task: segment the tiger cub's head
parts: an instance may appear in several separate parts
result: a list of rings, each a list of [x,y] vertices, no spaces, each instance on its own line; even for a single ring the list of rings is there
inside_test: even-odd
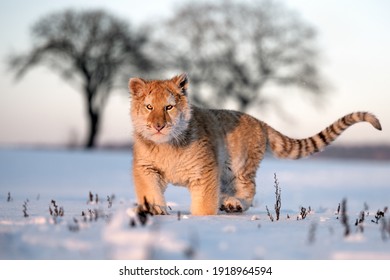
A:
[[[169,80],[146,80],[139,78],[132,78],[129,82],[129,88],[131,95],[131,116],[135,132],[145,139],[158,143],[164,143],[174,141],[180,142],[183,132],[187,129],[189,121],[191,117],[191,109],[187,99],[188,79],[187,74],[181,74]]]

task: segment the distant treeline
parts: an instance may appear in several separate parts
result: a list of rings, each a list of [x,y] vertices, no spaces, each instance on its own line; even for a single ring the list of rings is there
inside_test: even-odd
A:
[[[390,145],[375,145],[353,146],[349,146],[333,145],[335,146],[330,146],[325,150],[321,153],[319,153],[313,156],[315,158],[333,158],[352,159],[350,160],[360,159],[386,161],[390,160]]]
[[[356,160],[360,159],[367,160],[390,161],[390,145],[370,145],[352,146],[334,145],[328,147],[323,151],[310,157],[317,159],[332,158]],[[97,148],[108,150],[132,150],[132,145],[129,141],[128,143],[124,143],[108,144],[102,145]],[[271,153],[267,151],[267,156],[273,157]]]

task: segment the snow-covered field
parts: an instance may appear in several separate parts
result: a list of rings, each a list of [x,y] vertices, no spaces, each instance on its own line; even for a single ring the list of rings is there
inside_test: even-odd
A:
[[[170,185],[166,193],[171,215],[149,217],[143,226],[133,210],[135,198],[131,178],[131,152],[15,150],[4,149],[0,151],[0,259],[390,259],[390,212],[386,213],[377,223],[372,222],[378,210],[383,211],[386,206],[390,206],[390,162],[321,160],[311,159],[296,161],[287,161],[265,158],[257,174],[257,191],[254,207],[244,214],[230,214],[222,213],[218,216],[194,217],[188,211],[190,203],[188,190]],[[266,213],[266,205],[275,219],[274,205],[275,201],[274,174],[276,172],[281,190],[281,220],[272,222]],[[350,234],[344,237],[345,227],[341,222],[342,214],[336,214],[338,206],[345,197]],[[303,220],[300,214],[301,206],[312,210]],[[359,226],[354,225],[363,209],[365,218]],[[56,216],[55,209],[63,209],[63,215]],[[93,202],[89,202],[89,192],[93,195]]]

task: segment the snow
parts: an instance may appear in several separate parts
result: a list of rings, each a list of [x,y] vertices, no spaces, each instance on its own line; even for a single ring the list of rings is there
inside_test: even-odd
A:
[[[171,215],[149,217],[143,226],[134,211],[135,199],[131,176],[132,151],[77,151],[0,149],[0,259],[208,259],[274,259],[390,259],[390,231],[383,230],[386,226],[390,228],[389,212],[377,224],[373,222],[376,212],[390,205],[390,162],[305,159],[297,161],[278,160],[271,158],[264,159],[257,174],[257,192],[253,208],[243,214],[231,214],[221,213],[217,216],[195,217],[190,214],[190,196],[185,188],[169,186],[166,194]],[[271,222],[266,211],[266,205],[275,219],[274,205],[275,201],[274,172],[281,188],[281,200],[282,204],[280,220]],[[345,237],[340,215],[335,214],[343,198],[347,199],[347,212],[351,233]],[[366,202],[368,206],[362,231],[354,224]],[[63,216],[53,217],[48,208],[54,209],[52,200],[65,211]],[[300,218],[300,207],[313,210],[304,219]],[[99,197],[98,201],[89,202],[89,192]],[[112,207],[106,199],[113,196]],[[24,203],[28,217],[24,217],[23,208]]]

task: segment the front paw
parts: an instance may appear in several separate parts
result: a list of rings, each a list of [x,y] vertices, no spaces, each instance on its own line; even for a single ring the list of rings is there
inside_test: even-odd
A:
[[[238,212],[242,212],[243,210],[241,205],[239,204],[235,205],[228,203],[226,205],[224,204],[221,205],[220,208],[221,211],[224,211],[228,213]]]
[[[230,197],[226,199],[225,200],[220,207],[220,210],[229,213],[239,213],[245,211],[245,210],[240,200],[236,198],[232,197]]]
[[[169,214],[165,206],[155,205],[149,205],[147,208],[143,203],[142,205],[138,205],[137,209],[137,213],[143,212],[152,215],[167,215]]]
[[[144,198],[144,203],[137,206],[137,211],[136,211],[139,215],[140,213],[147,214],[148,214],[152,216],[155,215],[168,215],[167,207],[155,204],[150,204],[146,198]]]

